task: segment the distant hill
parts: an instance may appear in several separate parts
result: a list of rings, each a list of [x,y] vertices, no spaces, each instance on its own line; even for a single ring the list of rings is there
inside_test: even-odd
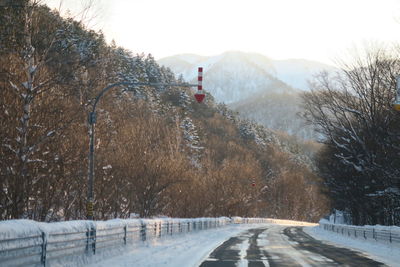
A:
[[[176,75],[182,75],[184,79],[190,82],[195,82],[197,74],[197,67],[201,65],[204,69],[204,88],[212,94],[218,102],[223,102],[227,104],[240,101],[253,96],[258,93],[264,92],[275,93],[283,93],[294,92],[297,90],[308,90],[307,80],[312,78],[314,74],[323,70],[334,71],[335,68],[322,63],[300,59],[278,60],[273,60],[260,54],[254,53],[247,53],[235,51],[230,51],[216,56],[208,57],[200,56],[193,54],[182,54],[169,57],[158,60],[160,64],[170,68]]]
[[[186,81],[195,83],[197,79],[197,67],[201,65],[204,69],[204,89],[211,93],[217,101],[226,103],[229,107],[238,112],[242,117],[251,119],[269,128],[307,139],[313,138],[314,134],[311,128],[304,127],[304,123],[296,114],[301,111],[299,93],[308,89],[307,81],[320,71],[334,72],[335,68],[322,63],[300,59],[274,60],[260,54],[231,51],[215,56],[207,57],[190,54],[183,54],[160,59],[159,63],[169,68],[175,73],[182,76]]]

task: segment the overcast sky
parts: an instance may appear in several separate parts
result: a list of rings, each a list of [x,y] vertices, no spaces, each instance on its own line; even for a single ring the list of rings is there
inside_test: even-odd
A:
[[[260,53],[274,59],[301,58],[329,63],[354,46],[369,42],[400,43],[400,0],[196,0],[94,0],[96,17],[89,25],[98,29],[102,29],[108,41],[114,39],[118,44],[136,53],[152,53],[156,59],[182,53],[192,53],[209,56],[215,55],[230,50]],[[86,3],[90,0],[63,0],[63,10],[69,9],[73,12],[82,8],[82,2]],[[58,7],[60,0],[44,0],[52,7]]]

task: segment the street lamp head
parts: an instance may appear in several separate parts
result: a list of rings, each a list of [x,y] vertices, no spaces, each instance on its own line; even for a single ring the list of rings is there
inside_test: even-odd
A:
[[[393,107],[396,111],[400,111],[400,102],[396,101],[395,102],[393,105]]]

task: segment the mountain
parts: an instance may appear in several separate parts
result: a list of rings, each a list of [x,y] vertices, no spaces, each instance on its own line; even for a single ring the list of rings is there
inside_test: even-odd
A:
[[[274,60],[260,54],[254,53],[247,53],[236,51],[229,51],[216,56],[208,57],[200,56],[192,54],[182,54],[161,59],[157,62],[169,68],[178,75],[182,75],[184,79],[190,82],[196,82],[197,76],[197,67],[202,66],[204,69],[204,79],[203,84],[205,89],[213,95],[218,102],[223,102],[228,104],[240,101],[253,96],[259,93],[291,93],[301,90],[308,90],[307,81],[312,78],[314,74],[323,70],[334,71],[336,68],[317,62],[300,59],[278,60]]]
[[[274,60],[260,54],[231,51],[212,57],[207,57],[190,54],[183,54],[160,59],[159,63],[169,68],[189,82],[196,83],[197,79],[197,67],[201,65],[204,69],[203,87],[214,96],[217,101],[226,103],[228,107],[238,112],[241,117],[253,120],[271,129],[287,133],[305,139],[315,139],[315,134],[311,128],[304,126],[304,121],[297,115],[301,110],[299,93],[308,89],[307,83],[315,74],[324,70],[330,72],[337,71],[334,67],[317,62],[300,59]]]

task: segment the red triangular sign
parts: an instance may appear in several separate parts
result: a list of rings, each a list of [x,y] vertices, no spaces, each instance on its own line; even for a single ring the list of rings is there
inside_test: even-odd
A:
[[[198,103],[200,103],[204,100],[205,96],[205,94],[197,93],[194,95]]]

